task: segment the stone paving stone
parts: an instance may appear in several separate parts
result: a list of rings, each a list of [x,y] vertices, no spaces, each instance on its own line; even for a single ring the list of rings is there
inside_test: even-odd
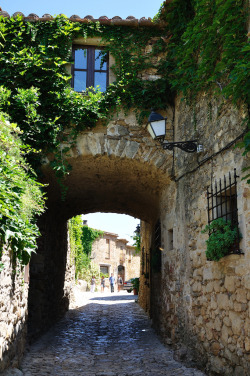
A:
[[[125,292],[117,294],[98,294],[84,293],[84,305],[75,309],[71,309],[63,319],[28,349],[21,365],[21,371],[24,376],[115,376],[206,376],[200,371],[193,368],[187,368],[181,363],[174,360],[172,350],[162,344],[150,325],[150,321],[147,316],[135,301],[135,297]]]

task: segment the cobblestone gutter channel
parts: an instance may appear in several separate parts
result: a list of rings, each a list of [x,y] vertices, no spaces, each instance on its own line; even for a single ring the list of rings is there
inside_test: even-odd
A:
[[[151,327],[149,319],[142,309],[135,301],[135,296],[125,292],[118,294],[97,294],[83,293],[75,303],[78,308],[71,309],[61,321],[27,350],[21,365],[21,370],[14,369],[6,371],[4,375],[45,376],[45,375],[64,376],[135,376],[139,375],[150,376],[162,375],[171,376],[183,375],[188,376],[202,376],[206,374],[193,368],[187,368],[181,363],[173,360],[173,351],[163,345]]]

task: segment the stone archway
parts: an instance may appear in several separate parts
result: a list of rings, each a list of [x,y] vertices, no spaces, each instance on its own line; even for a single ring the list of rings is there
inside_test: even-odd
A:
[[[72,150],[68,160],[72,167],[72,171],[65,180],[68,190],[65,201],[61,200],[60,188],[50,167],[47,159],[42,167],[44,174],[44,182],[49,184],[47,191],[47,211],[40,221],[41,237],[37,254],[32,258],[30,276],[29,309],[29,328],[30,336],[34,338],[49,327],[64,314],[68,307],[68,300],[63,291],[67,250],[67,220],[75,215],[96,212],[113,212],[131,215],[148,222],[155,220],[159,212],[159,202],[162,189],[169,183],[172,158],[158,147],[148,137],[145,130],[135,125],[126,124],[124,119],[121,126],[121,120],[112,123],[107,128],[100,126],[89,132],[84,132],[79,135],[75,146]]]

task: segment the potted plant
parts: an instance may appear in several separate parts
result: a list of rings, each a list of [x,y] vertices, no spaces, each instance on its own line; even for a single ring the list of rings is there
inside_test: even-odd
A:
[[[134,278],[132,279],[131,280],[133,289],[134,295],[138,295],[139,289],[139,285],[140,283],[139,278]]]
[[[232,226],[230,221],[226,221],[222,218],[218,218],[213,221],[202,230],[202,233],[209,233],[209,237],[206,241],[207,246],[206,255],[207,259],[211,261],[218,261],[223,257],[229,254],[232,247],[236,242],[239,236],[241,239],[241,235],[238,234],[238,228]]]

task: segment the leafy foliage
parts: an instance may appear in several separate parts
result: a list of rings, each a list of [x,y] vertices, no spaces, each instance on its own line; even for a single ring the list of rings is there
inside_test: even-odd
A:
[[[94,127],[98,120],[106,122],[109,116],[122,105],[127,108],[136,108],[142,110],[148,110],[153,105],[165,105],[167,93],[165,81],[159,80],[153,82],[142,80],[140,76],[147,67],[153,67],[153,62],[149,60],[153,52],[146,52],[145,47],[152,37],[160,34],[159,28],[142,28],[135,30],[128,27],[119,27],[90,22],[86,24],[71,21],[62,15],[56,17],[52,20],[41,22],[25,22],[21,16],[13,18],[0,17],[0,85],[4,86],[10,95],[7,101],[2,101],[2,110],[8,113],[12,121],[17,122],[23,131],[21,138],[35,149],[54,153],[54,160],[50,163],[61,183],[71,167],[65,162],[65,156],[70,148],[64,148],[62,153],[60,146],[61,142],[66,141],[70,147],[81,130]],[[85,95],[75,92],[70,87],[71,76],[66,72],[65,67],[72,65],[72,41],[77,37],[100,37],[115,59],[114,71],[117,78],[116,82],[110,85],[105,93],[101,93],[97,90],[87,90]],[[40,155],[33,154],[30,159],[35,167],[39,166]],[[158,96],[153,95],[158,90]]]
[[[248,76],[249,66],[247,38],[246,34],[247,2],[243,0],[198,0],[174,0],[169,4],[163,3],[155,20],[162,20],[166,22],[164,29],[141,27],[137,29],[92,23],[84,24],[69,21],[65,16],[59,16],[52,20],[41,22],[26,22],[19,16],[9,19],[2,17],[0,21],[0,85],[4,85],[2,96],[1,110],[9,114],[12,121],[17,122],[22,130],[22,139],[35,149],[54,153],[54,160],[50,162],[62,186],[63,177],[71,170],[64,158],[77,135],[82,129],[94,127],[97,121],[106,121],[113,111],[122,106],[128,109],[135,108],[141,122],[151,107],[164,108],[167,102],[172,103],[173,93],[182,92],[190,104],[201,91],[221,95],[237,103],[242,100],[248,103],[250,90]],[[100,37],[115,60],[113,70],[116,76],[116,82],[110,85],[104,95],[97,91],[90,90],[84,95],[75,92],[69,87],[71,76],[66,73],[65,66],[72,63],[71,51],[72,41],[78,37],[95,37]],[[157,80],[142,79],[144,74],[149,69],[158,75]],[[245,154],[249,150],[249,132],[241,144]],[[37,168],[40,158],[37,154],[31,153],[30,160]],[[70,147],[60,150],[60,143],[66,140]],[[145,48],[150,42],[153,47],[151,51]],[[70,135],[65,131],[70,129]]]
[[[136,253],[140,253],[141,251],[141,239],[140,232],[138,232],[137,229],[134,233],[133,237],[132,235],[133,242],[134,240],[133,246],[135,247],[136,251]],[[139,227],[139,226],[140,225],[136,226]]]
[[[21,265],[26,265],[29,261],[32,253],[36,248],[36,239],[39,235],[39,231],[36,222],[36,217],[44,211],[44,198],[41,189],[42,185],[36,182],[35,174],[25,160],[25,154],[29,152],[29,149],[23,145],[20,139],[20,129],[14,124],[12,124],[0,113],[0,260],[4,244],[9,245],[13,252],[14,260],[18,259]],[[0,107],[4,102],[8,102],[9,91],[0,88]]]
[[[138,293],[139,291],[140,284],[140,280],[137,276],[136,278],[132,278],[131,280],[133,288],[134,289],[136,289]]]
[[[99,272],[94,265],[92,265],[90,258],[92,249],[92,245],[95,239],[104,233],[102,231],[96,230],[84,225],[83,224],[81,215],[74,217],[69,220],[69,232],[70,242],[71,254],[74,259],[75,265],[75,276],[77,280],[81,278],[89,282],[91,278],[92,274],[99,276]]]
[[[198,94],[203,93],[217,97],[222,97],[224,101],[229,101],[238,106],[245,104],[248,109],[242,118],[242,126],[250,128],[249,119],[250,87],[249,74],[250,64],[249,53],[250,49],[247,37],[247,21],[249,13],[249,3],[245,0],[173,0],[169,5],[168,1],[162,5],[157,19],[166,22],[166,37],[159,39],[157,47],[159,52],[164,52],[167,57],[160,60],[158,67],[159,71],[169,83],[171,90],[183,94],[186,101],[191,105],[195,102]],[[250,132],[248,131],[240,145],[246,155],[250,150]],[[250,184],[249,175],[245,177]]]
[[[237,239],[238,235],[238,228],[232,228],[230,221],[226,221],[222,218],[218,218],[205,227],[202,233],[209,233],[209,239],[205,241],[207,245],[206,256],[208,260],[218,261],[219,260],[230,252],[230,249]]]
[[[162,109],[173,102],[175,92],[182,93],[190,104],[200,92],[207,92],[217,96],[221,95],[236,104],[242,101],[249,104],[249,48],[247,44],[246,25],[248,11],[246,0],[175,0],[162,4],[159,12],[155,19],[155,26],[134,28],[125,26],[101,25],[97,22],[81,23],[71,21],[61,15],[49,21],[37,22],[24,21],[21,16],[8,19],[1,16],[0,23],[0,85],[4,86],[10,95],[2,104],[2,110],[10,115],[12,121],[18,123],[23,132],[22,139],[34,149],[41,150],[45,153],[53,152],[55,158],[50,162],[61,184],[71,168],[64,158],[81,130],[94,127],[98,121],[106,122],[109,117],[121,107],[135,110],[139,121],[143,121],[152,107]],[[99,37],[116,61],[112,68],[116,76],[116,81],[110,85],[105,93],[93,90],[87,90],[85,95],[74,92],[70,87],[71,76],[67,73],[65,67],[72,64],[71,48],[73,40],[79,37]],[[34,167],[39,168],[40,154],[29,154]],[[249,151],[249,134],[244,138],[242,146],[245,151]],[[69,146],[61,150],[60,145],[64,140]],[[151,80],[145,72],[151,72],[156,79]],[[157,27],[159,21],[164,21],[165,26]]]
[[[103,234],[103,231],[97,230],[91,228],[86,225],[85,224],[82,228],[82,241],[84,252],[89,256],[91,255],[92,247],[94,241]]]

